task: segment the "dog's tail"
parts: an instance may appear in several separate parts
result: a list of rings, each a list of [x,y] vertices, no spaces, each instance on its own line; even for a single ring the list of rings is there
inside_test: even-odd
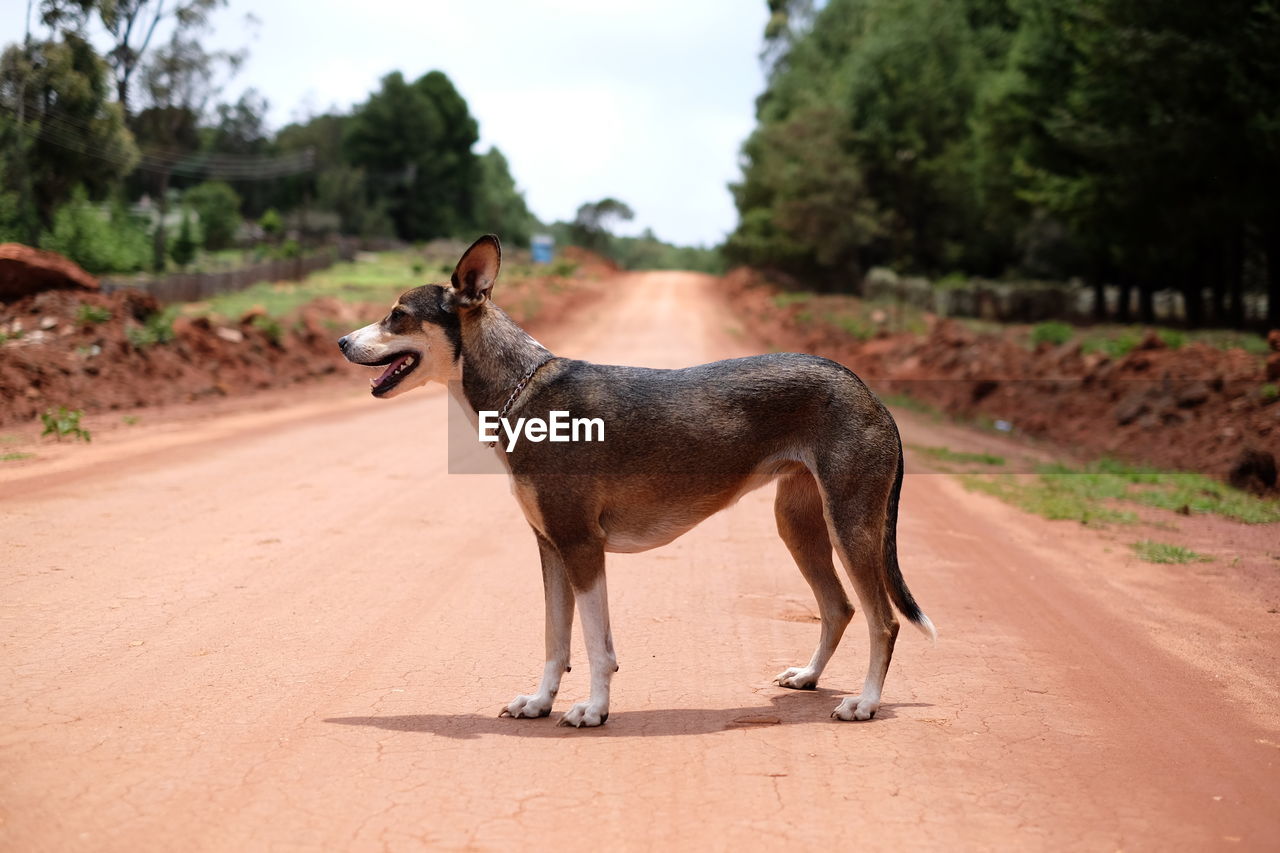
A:
[[[898,440],[898,460],[895,480],[888,503],[884,536],[884,561],[890,597],[894,604],[907,620],[913,623],[935,643],[937,639],[937,632],[932,622],[922,611],[907,587],[898,562],[896,535],[900,495],[904,472],[904,458],[900,434]]]

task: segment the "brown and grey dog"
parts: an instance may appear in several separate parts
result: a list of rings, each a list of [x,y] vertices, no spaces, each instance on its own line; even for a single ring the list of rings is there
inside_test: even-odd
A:
[[[338,345],[352,363],[386,367],[371,383],[374,397],[391,397],[434,380],[446,384],[471,417],[485,411],[532,418],[558,411],[602,420],[605,441],[498,443],[494,450],[512,479],[512,489],[539,544],[546,601],[546,663],[537,693],[517,697],[500,712],[515,717],[546,717],[569,663],[572,616],[578,605],[591,671],[590,701],[576,704],[559,721],[566,726],[597,726],[608,718],[610,681],[617,668],[608,615],[605,574],[605,552],[638,552],[665,545],[754,488],[778,480],[775,512],[779,532],[816,596],[821,616],[820,641],[807,666],[788,668],[775,679],[784,688],[814,688],[855,612],[834,567],[833,552],[839,556],[865,614],[870,634],[870,663],[861,694],[841,700],[831,716],[844,720],[867,720],[876,713],[899,626],[890,603],[932,638],[936,631],[908,591],[897,562],[896,527],[903,470],[901,441],[893,417],[851,371],[827,359],[799,354],[763,355],[674,370],[610,366],[554,356],[491,302],[490,294],[500,268],[498,238],[486,235],[464,253],[448,285],[426,285],[404,293],[386,317],[341,339]]]

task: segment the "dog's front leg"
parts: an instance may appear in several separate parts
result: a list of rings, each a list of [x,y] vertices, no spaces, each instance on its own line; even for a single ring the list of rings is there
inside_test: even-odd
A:
[[[591,683],[589,701],[575,704],[561,719],[559,725],[578,727],[600,726],[608,719],[610,683],[617,666],[610,629],[604,565],[604,551],[601,545],[593,544],[562,551],[570,581],[573,585],[591,670]]]
[[[546,659],[543,674],[537,693],[533,695],[519,695],[500,712],[499,716],[525,717],[530,718],[548,716],[564,673],[569,667],[574,598],[562,558],[554,547],[538,534],[545,598],[545,627]]]

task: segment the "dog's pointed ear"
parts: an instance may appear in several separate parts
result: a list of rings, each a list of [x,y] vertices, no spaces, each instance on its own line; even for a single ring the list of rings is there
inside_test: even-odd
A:
[[[452,277],[452,286],[455,293],[454,303],[461,308],[472,308],[477,307],[487,300],[499,272],[501,261],[501,250],[499,240],[495,235],[489,234],[478,239],[466,251],[458,263]]]

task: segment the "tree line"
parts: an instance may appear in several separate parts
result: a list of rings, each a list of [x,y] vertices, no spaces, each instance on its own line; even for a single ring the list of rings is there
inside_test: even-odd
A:
[[[165,228],[165,213],[173,203],[198,214],[200,244],[211,250],[232,244],[242,216],[279,232],[283,221],[294,231],[335,229],[349,234],[417,241],[478,231],[497,231],[510,243],[526,246],[538,223],[516,185],[505,157],[496,147],[477,154],[479,128],[465,100],[445,74],[434,70],[412,81],[398,72],[388,74],[368,99],[347,112],[330,111],[270,132],[265,122],[268,103],[252,88],[232,103],[221,100],[222,91],[246,58],[242,52],[211,52],[202,47],[212,13],[227,0],[45,0],[36,4],[36,31],[0,53],[0,240],[17,240],[77,254],[100,272],[163,267],[175,252],[190,257],[191,228]],[[127,209],[146,195],[161,214],[142,221]],[[114,211],[103,218],[103,203]]]
[[[1268,293],[1269,323],[1280,323],[1280,0],[1165,0],[827,0],[768,0],[771,14],[765,36],[766,90],[757,101],[757,126],[742,149],[743,179],[732,187],[740,221],[724,246],[727,257],[836,289],[856,289],[867,268],[884,264],[906,272],[1082,280],[1121,288],[1122,321],[1136,290],[1139,319],[1151,321],[1156,290],[1180,290],[1190,324],[1242,325],[1246,295]]]

